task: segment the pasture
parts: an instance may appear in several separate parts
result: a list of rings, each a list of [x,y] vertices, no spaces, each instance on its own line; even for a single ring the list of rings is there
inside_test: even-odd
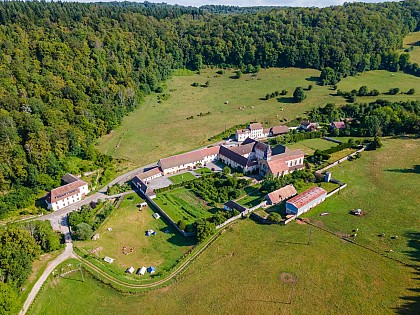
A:
[[[412,32],[407,35],[404,39],[403,44],[405,49],[406,48],[413,47],[413,50],[409,52],[410,58],[410,62],[419,64],[420,66],[420,32]]]
[[[180,220],[184,220],[188,223],[194,223],[197,219],[202,218],[210,217],[212,213],[208,211],[212,208],[207,206],[206,202],[197,197],[193,192],[185,188],[178,188],[172,190],[159,193],[154,201],[165,211],[174,222],[178,222]]]
[[[87,276],[85,282],[61,280],[53,287],[49,284],[45,285],[29,314],[50,314],[56,312],[63,314],[97,313],[106,314],[125,313],[160,314],[208,313],[279,314],[373,314],[416,314],[420,313],[418,270],[420,257],[419,246],[420,217],[417,210],[420,198],[417,192],[420,182],[418,169],[420,145],[420,139],[387,139],[382,149],[362,153],[362,158],[349,162],[345,162],[332,169],[333,176],[348,183],[348,187],[309,212],[306,217],[321,227],[331,230],[332,234],[307,224],[291,223],[285,226],[273,225],[262,225],[248,219],[239,221],[227,229],[180,277],[176,283],[164,288],[138,295],[122,295]],[[340,235],[351,233],[354,228],[359,228],[355,241],[376,251],[372,251],[343,240]],[[347,213],[353,208],[360,208],[367,214],[362,217],[354,217]],[[320,212],[329,212],[330,216],[320,217]],[[405,265],[386,256],[402,261]],[[377,233],[386,233],[380,238]],[[396,240],[390,236],[399,236]]]
[[[165,271],[170,269],[175,265],[177,260],[183,256],[190,248],[192,244],[192,240],[184,238],[170,225],[161,218],[156,220],[152,216],[154,212],[148,206],[140,210],[136,205],[142,201],[135,193],[127,196],[119,208],[114,211],[108,219],[95,233],[99,233],[100,237],[97,241],[90,240],[75,243],[76,247],[81,249],[85,252],[100,248],[92,256],[97,259],[96,263],[125,277],[124,272],[128,267],[155,266],[158,271]],[[106,255],[115,259],[112,264],[107,264],[102,260]],[[156,231],[158,235],[145,236],[145,232],[150,229]],[[133,196],[133,199],[128,199],[129,196]],[[112,229],[110,232],[108,228]]]
[[[176,76],[166,82],[164,93],[172,95],[169,99],[158,104],[156,93],[151,95],[132,113],[124,119],[122,125],[97,141],[100,151],[116,158],[122,158],[132,167],[156,161],[160,158],[191,150],[209,144],[208,138],[217,134],[232,126],[257,120],[268,126],[283,124],[303,115],[309,109],[331,103],[342,105],[346,103],[345,98],[334,96],[335,92],[330,87],[317,85],[316,81],[320,74],[319,70],[287,68],[288,69],[262,69],[257,76],[244,75],[239,79],[229,78],[234,74],[234,70],[228,70],[222,75],[216,75],[217,69],[202,69],[200,74]],[[384,71],[371,71],[352,77],[345,78],[337,85],[340,90],[358,89],[361,85],[367,85],[369,89],[377,89],[382,93],[387,92],[392,87],[398,87],[403,91],[419,86],[420,79],[403,73],[392,73]],[[314,85],[311,91],[305,91],[307,98],[301,103],[292,103],[291,97],[295,88],[299,86],[306,88],[310,85]],[[377,97],[392,100],[420,99],[418,93],[414,95],[381,95]],[[264,100],[265,94],[288,89],[288,94],[283,97]],[[194,82],[203,83],[210,81],[208,88],[190,86]],[[377,98],[361,97],[358,101],[369,102]]]

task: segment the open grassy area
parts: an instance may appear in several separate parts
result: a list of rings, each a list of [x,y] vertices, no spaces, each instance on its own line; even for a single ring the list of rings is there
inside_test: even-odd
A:
[[[195,179],[197,177],[192,174],[188,172],[184,172],[184,173],[176,175],[169,177],[169,180],[174,184],[176,184],[191,180]]]
[[[197,197],[194,193],[189,190],[185,188],[179,188],[157,194],[157,197],[154,201],[169,215],[174,222],[178,222],[180,220],[184,220],[189,223],[194,223],[197,219],[202,218],[210,217],[212,215],[209,211],[212,207],[207,206],[205,202]]]
[[[301,150],[306,154],[304,155],[311,155],[316,150],[325,150],[335,146],[337,146],[337,144],[333,142],[322,139],[307,139],[302,141],[290,144],[286,144],[287,147],[292,150],[300,149]]]
[[[247,193],[244,197],[238,200],[237,199],[237,203],[244,206],[248,208],[251,208],[259,204],[263,201],[264,197],[264,195],[259,191],[260,185],[256,186],[250,186],[245,188],[245,192]]]
[[[420,226],[420,215],[417,208],[420,203],[420,196],[417,191],[420,186],[419,168],[420,162],[420,140],[406,139],[402,140],[388,139],[383,141],[384,147],[377,151],[369,152],[363,152],[360,159],[341,164],[331,169],[333,177],[348,183],[348,187],[341,192],[339,196],[332,198],[312,211],[308,216],[317,221],[327,228],[347,234],[352,234],[352,229],[360,229],[357,233],[357,241],[384,253],[389,250],[394,250],[388,255],[410,263],[410,240],[414,234],[419,232]],[[350,216],[349,211],[360,207],[366,214],[362,217]],[[322,212],[330,212],[331,216],[321,217],[316,215]],[[385,233],[385,237],[378,237],[381,233]],[[392,240],[391,236],[399,236]]]
[[[311,108],[324,105],[328,103],[345,104],[345,99],[336,95],[329,87],[317,85],[315,81],[321,72],[316,70],[288,68],[286,69],[262,69],[256,77],[244,75],[239,79],[231,79],[234,70],[227,70],[224,75],[216,75],[216,69],[203,69],[200,74],[175,76],[167,82],[165,93],[172,95],[168,100],[158,103],[156,94],[147,97],[141,106],[124,119],[121,126],[99,140],[99,150],[114,157],[123,158],[135,165],[144,165],[163,157],[190,150],[208,144],[207,139],[231,126],[252,121],[259,121],[269,126],[284,123],[302,115]],[[362,85],[367,85],[369,89],[378,89],[381,93],[386,92],[392,87],[398,87],[403,91],[419,86],[420,79],[403,73],[392,73],[384,71],[372,71],[342,80],[338,85],[339,90],[348,90],[357,89]],[[314,89],[305,92],[308,97],[301,103],[290,103],[293,91],[297,86],[308,87],[311,83]],[[282,99],[261,100],[267,93],[285,89],[290,92]],[[381,95],[377,97],[393,100],[419,99],[419,93],[412,95]],[[208,88],[190,86],[194,82],[204,84],[207,80],[211,83]],[[377,98],[363,97],[357,101],[369,102]],[[197,116],[208,111],[209,115]],[[193,119],[186,119],[192,115]]]
[[[413,50],[409,52],[410,56],[410,62],[414,63],[418,63],[420,66],[420,31],[418,32],[414,32],[410,33],[405,37],[403,42],[404,48],[414,47],[413,48]]]
[[[62,279],[54,284],[50,283],[43,289],[30,313],[35,314],[80,314],[89,313],[112,314],[118,313],[167,314],[195,313],[294,314],[406,314],[418,314],[420,310],[418,302],[420,282],[417,278],[415,269],[343,240],[339,237],[310,226],[292,223],[286,226],[259,224],[251,220],[241,220],[231,227],[193,263],[174,285],[140,295],[121,295],[89,277],[84,282]],[[404,140],[385,140],[383,148],[377,151],[364,152],[360,159],[342,164],[332,169],[333,176],[348,183],[348,187],[307,214],[309,218],[328,228],[341,233],[351,233],[352,229],[359,228],[357,241],[378,251],[419,267],[419,243],[420,217],[417,210],[420,201],[417,192],[420,182],[418,170],[419,160],[420,140]],[[363,217],[352,217],[347,211],[357,207],[362,208],[367,214]],[[295,285],[282,281],[281,274],[285,272],[291,274],[295,280]],[[320,217],[320,212],[330,212],[330,216]],[[377,233],[385,233],[386,237],[378,237]],[[389,249],[393,249],[394,253],[384,253]],[[398,235],[399,239],[390,239],[394,235]]]
[[[190,239],[185,238],[177,232],[161,218],[157,220],[152,217],[153,212],[149,207],[143,208],[140,212],[136,205],[142,201],[136,194],[131,194],[135,197],[131,200],[126,198],[121,205],[102,226],[97,232],[101,237],[95,241],[75,242],[76,247],[86,250],[101,248],[96,256],[99,264],[114,271],[122,275],[126,269],[131,266],[137,268],[143,266],[155,266],[159,272],[171,269],[179,258],[190,249],[192,244]],[[112,264],[108,264],[102,261],[104,256],[108,256],[115,259]],[[157,235],[146,237],[145,232],[150,229],[157,231]],[[107,230],[108,227],[112,228],[112,232]],[[131,248],[133,248],[133,252],[129,253]],[[147,274],[144,278],[150,278]],[[126,247],[125,251],[122,247]]]

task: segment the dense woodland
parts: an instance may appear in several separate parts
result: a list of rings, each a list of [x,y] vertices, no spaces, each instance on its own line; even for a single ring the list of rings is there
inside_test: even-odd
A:
[[[395,50],[401,47],[404,35],[419,28],[420,14],[420,2],[414,0],[380,4],[355,4],[325,8],[263,8],[245,9],[222,7],[185,8],[177,6],[125,3],[92,4],[35,2],[1,2],[0,10],[0,218],[17,209],[31,206],[36,197],[59,184],[60,177],[66,172],[77,173],[110,166],[110,159],[98,153],[94,148],[95,140],[120,124],[122,118],[140,104],[144,96],[159,88],[160,82],[170,76],[172,68],[200,69],[203,65],[232,66],[245,70],[249,65],[264,67],[308,67],[322,70],[322,83],[331,84],[345,76],[372,69],[403,70],[418,76],[418,66],[410,63],[407,55],[399,56]]]

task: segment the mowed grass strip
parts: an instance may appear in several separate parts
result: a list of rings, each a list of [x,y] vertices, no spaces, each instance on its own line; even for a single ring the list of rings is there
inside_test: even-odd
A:
[[[116,209],[109,219],[96,231],[101,237],[95,241],[90,240],[81,242],[75,242],[75,246],[87,251],[97,248],[102,248],[97,254],[98,261],[104,266],[118,273],[123,275],[126,268],[132,266],[136,268],[143,266],[155,266],[159,272],[171,269],[176,263],[190,248],[192,244],[192,240],[182,236],[169,224],[161,218],[156,220],[152,216],[154,212],[148,207],[144,208],[140,211],[136,205],[142,201],[135,193],[127,196],[118,209]],[[108,264],[102,261],[106,255],[115,259],[112,264]],[[150,229],[157,231],[157,235],[146,237],[145,232]],[[150,278],[147,274],[144,278]],[[112,231],[107,230],[108,226]],[[131,195],[133,199],[128,199]],[[133,247],[133,252],[129,251]]]
[[[178,222],[180,220],[184,220],[190,223],[194,223],[197,219],[202,218],[210,217],[212,215],[208,210],[210,209],[203,200],[199,199],[193,192],[185,188],[179,188],[160,193],[157,194],[157,198],[154,200],[170,217],[174,222]]]
[[[257,76],[244,75],[239,79],[230,79],[235,70],[227,70],[225,74],[216,76],[217,69],[203,69],[200,74],[194,74],[190,76],[175,76],[167,82],[167,88],[164,93],[169,93],[172,97],[158,104],[156,95],[151,95],[132,113],[124,118],[121,126],[99,140],[99,150],[116,158],[122,158],[135,165],[144,165],[164,157],[191,150],[209,144],[207,139],[235,125],[252,121],[258,121],[270,126],[281,124],[299,117],[312,108],[332,103],[339,105],[346,105],[346,99],[333,95],[337,92],[326,86],[318,86],[314,80],[320,76],[319,70],[290,68],[284,69],[262,69]],[[378,89],[381,93],[388,92],[390,88],[398,87],[403,91],[419,86],[420,78],[402,73],[392,73],[385,71],[372,71],[343,79],[338,85],[339,89],[347,92],[365,85],[370,89]],[[370,102],[380,98],[394,101],[405,100],[418,100],[420,94],[411,95],[400,94],[394,95],[381,95],[377,97],[358,97],[357,102]],[[313,90],[304,92],[308,97],[301,103],[291,103],[294,89],[298,86],[306,88],[313,84]],[[262,100],[266,94],[287,89],[289,94],[279,99]],[[192,82],[203,83],[210,81],[209,87],[191,87]],[[211,113],[202,117],[199,113]]]
[[[180,174],[169,177],[169,180],[174,184],[176,184],[191,180],[195,179],[197,177],[195,176],[189,172],[185,172],[185,173]]]

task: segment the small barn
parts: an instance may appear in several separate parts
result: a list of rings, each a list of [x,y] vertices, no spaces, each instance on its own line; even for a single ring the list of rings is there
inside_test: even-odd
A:
[[[298,193],[293,185],[294,184],[290,184],[285,186],[266,195],[265,198],[267,202],[267,205],[275,205],[296,195]]]
[[[290,199],[286,203],[286,213],[298,216],[308,211],[312,208],[324,201],[326,199],[327,191],[320,187],[313,187]]]
[[[142,276],[146,273],[147,269],[145,266],[142,266],[140,269],[139,267],[136,273],[138,275],[142,275]]]
[[[108,263],[113,263],[114,259],[110,257],[106,256],[105,256],[103,260]]]
[[[151,265],[148,269],[147,267],[147,271],[151,274],[157,273],[156,272],[156,268],[152,266]]]
[[[135,270],[135,268],[131,266],[132,267],[130,267],[126,269],[126,273],[133,274],[133,273]]]
[[[157,213],[154,213],[153,216],[155,219],[159,219],[160,217],[161,216]]]

